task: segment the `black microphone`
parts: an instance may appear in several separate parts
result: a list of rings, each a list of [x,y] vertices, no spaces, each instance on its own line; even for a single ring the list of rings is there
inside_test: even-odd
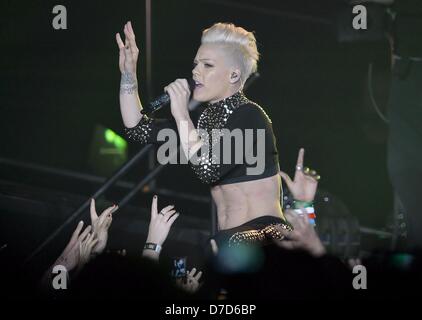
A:
[[[142,114],[149,115],[154,112],[160,109],[164,106],[168,104],[170,102],[170,98],[169,93],[165,92],[158,97],[152,101],[144,108],[141,111]],[[188,82],[189,87],[191,94],[195,87],[195,81],[191,78],[187,80]]]

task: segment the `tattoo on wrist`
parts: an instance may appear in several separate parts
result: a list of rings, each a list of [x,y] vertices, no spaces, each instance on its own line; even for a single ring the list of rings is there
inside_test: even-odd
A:
[[[133,73],[128,72],[124,72],[121,77],[120,90],[120,94],[132,94],[137,93],[137,81]]]

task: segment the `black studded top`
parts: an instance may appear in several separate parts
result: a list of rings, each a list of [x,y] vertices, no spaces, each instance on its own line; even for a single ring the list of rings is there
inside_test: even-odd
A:
[[[212,185],[220,185],[260,179],[275,175],[279,170],[276,143],[273,133],[271,121],[265,112],[260,106],[246,98],[241,90],[233,95],[217,102],[207,104],[199,117],[196,127],[203,142],[203,146],[189,163],[198,178],[204,183]],[[149,118],[144,115],[139,123],[134,128],[125,128],[128,137],[143,143],[156,143],[158,131],[164,128],[177,128],[174,122]]]

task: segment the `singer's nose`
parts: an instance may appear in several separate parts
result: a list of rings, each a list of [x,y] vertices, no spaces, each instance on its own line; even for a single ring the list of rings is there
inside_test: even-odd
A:
[[[192,75],[195,76],[199,75],[199,73],[196,65],[192,70]]]

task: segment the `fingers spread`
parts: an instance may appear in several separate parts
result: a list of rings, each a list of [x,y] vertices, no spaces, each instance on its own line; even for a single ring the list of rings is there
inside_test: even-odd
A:
[[[125,49],[124,48],[124,44],[119,33],[116,33],[116,40],[119,50]]]
[[[290,188],[290,187],[293,182],[287,173],[286,173],[282,171],[280,171],[279,174],[281,177],[286,183],[289,188]]]
[[[129,48],[132,53],[133,54],[137,54],[138,50],[137,45],[136,47],[135,37],[134,33],[130,31],[129,26],[129,24],[126,24],[124,28],[124,32],[127,40],[128,40],[128,42],[125,46],[129,45]]]
[[[131,29],[129,25],[129,22],[125,24],[124,29],[125,34],[128,38],[133,39],[135,38],[135,36]]]

